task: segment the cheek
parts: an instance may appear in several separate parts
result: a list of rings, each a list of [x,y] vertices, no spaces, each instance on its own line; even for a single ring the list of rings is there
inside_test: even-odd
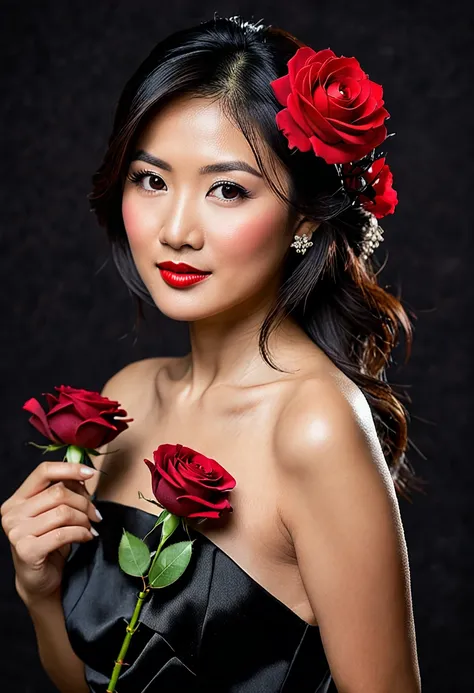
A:
[[[223,235],[220,244],[223,251],[231,254],[240,261],[244,258],[257,258],[265,256],[270,258],[272,248],[277,249],[279,244],[275,240],[283,234],[281,213],[267,212],[254,216],[250,219],[229,230],[229,233]]]
[[[129,241],[130,245],[136,245],[146,238],[148,228],[150,223],[146,211],[143,207],[136,203],[133,196],[124,195],[122,201],[122,215],[125,228]]]

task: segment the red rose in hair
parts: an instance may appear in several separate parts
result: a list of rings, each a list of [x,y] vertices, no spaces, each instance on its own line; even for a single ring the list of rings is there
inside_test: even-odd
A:
[[[128,422],[134,419],[116,419],[127,415],[126,411],[120,408],[120,404],[105,397],[96,392],[62,385],[54,388],[59,392],[59,397],[45,392],[49,410],[45,411],[39,402],[34,398],[29,399],[22,408],[32,414],[29,421],[37,430],[54,443],[68,445],[86,449],[95,449],[113,440],[119,433],[128,428]]]
[[[386,139],[387,133],[384,120],[390,116],[384,106],[382,86],[368,79],[368,75],[362,70],[356,58],[338,57],[328,48],[317,52],[308,46],[302,46],[288,62],[288,73],[270,83],[279,102],[286,107],[276,114],[276,123],[288,140],[290,146],[305,152],[311,149],[329,164],[340,164],[358,161]]]
[[[387,164],[385,164],[385,157],[379,157],[364,174],[361,168],[356,167],[353,171],[354,177],[350,177],[346,179],[348,188],[358,188],[360,184],[359,176],[363,176],[368,183],[372,186],[375,192],[375,197],[372,199],[363,193],[359,193],[359,198],[362,205],[366,210],[373,213],[376,218],[380,219],[389,214],[393,213],[398,202],[397,192],[392,188],[393,180],[393,176]],[[343,167],[343,174],[345,171],[345,167]]]
[[[235,487],[236,481],[218,462],[190,448],[180,444],[162,444],[153,452],[154,464],[146,458],[144,461],[152,474],[152,487],[154,495],[161,506],[177,517],[200,518],[219,518],[224,514],[233,510],[227,498],[228,492]]]

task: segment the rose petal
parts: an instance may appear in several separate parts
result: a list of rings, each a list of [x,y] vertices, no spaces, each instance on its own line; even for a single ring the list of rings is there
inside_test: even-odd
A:
[[[384,120],[390,118],[390,115],[386,109],[381,107],[375,111],[371,114],[360,118],[354,123],[357,125],[364,125],[368,123],[374,128],[378,127],[384,123]]]
[[[386,139],[387,131],[386,127],[383,125],[377,128],[369,128],[361,126],[348,125],[335,120],[335,129],[338,130],[340,138],[349,145],[359,146],[368,153]],[[332,123],[332,119],[328,119]],[[357,158],[362,158],[362,155]]]
[[[181,488],[180,484],[175,481],[166,468],[167,465],[163,463],[160,453],[156,450],[153,454],[155,462],[155,469],[154,473],[158,474],[162,477],[171,485],[178,489]],[[173,465],[171,463],[170,468],[173,469]]]
[[[48,422],[46,414],[39,402],[35,398],[31,398],[26,401],[22,408],[32,414],[29,421],[42,435],[56,443],[64,442],[57,437],[51,429]]]
[[[368,75],[361,69],[359,61],[354,57],[342,57],[335,57],[331,62],[327,62],[321,67],[320,76],[320,82],[326,87],[333,81],[337,81],[341,79],[346,75],[358,80],[367,79]]]
[[[384,165],[380,172],[376,174],[372,171],[369,177],[375,181],[372,184],[376,195],[374,201],[363,195],[361,197],[364,208],[370,211],[379,219],[389,214],[393,213],[398,202],[398,197],[397,192],[392,188],[393,176],[388,165]],[[380,160],[374,163],[379,163]]]
[[[309,60],[321,63],[329,58],[335,56],[332,50],[328,48],[318,52],[308,46],[304,46],[299,48],[293,56],[288,60],[288,73],[291,85],[293,85],[297,74],[307,63]]]
[[[319,138],[315,136],[310,138],[313,149],[316,155],[322,157],[328,164],[339,163],[348,163],[360,159],[364,155],[368,153],[369,149],[360,157],[359,154],[362,148],[351,145],[341,140],[337,143],[331,145],[325,143]]]
[[[329,121],[329,119],[320,114],[318,110],[309,102],[301,99],[301,106],[304,117],[308,125],[308,129],[312,132],[310,136],[317,136],[322,140],[328,143],[335,143],[339,142],[341,138],[339,134]]]
[[[288,144],[290,148],[296,148],[303,152],[309,151],[312,148],[308,138],[292,117],[288,109],[283,109],[276,114],[276,122],[278,127],[288,139]]]
[[[197,512],[188,514],[187,517],[192,518],[213,519],[217,519],[221,518],[222,514],[221,512],[217,511],[206,510],[206,511]]]
[[[345,110],[354,109],[354,104],[360,96],[363,90],[361,83],[356,80],[348,79],[343,82],[335,82],[331,84],[327,91],[330,105],[334,107],[340,106]]]
[[[273,90],[278,101],[284,106],[286,106],[288,96],[291,92],[291,88],[289,79],[287,74],[269,83]]]
[[[96,418],[81,422],[78,426],[76,432],[76,444],[80,447],[90,448],[94,449],[108,443],[118,435],[117,426],[101,417]]]
[[[51,429],[61,440],[61,441],[70,445],[75,445],[77,441],[76,432],[81,420],[70,406],[66,405],[54,414],[48,413],[48,421]]]
[[[182,495],[177,497],[177,500],[180,501],[185,499],[186,501],[198,503],[206,507],[217,509],[223,509],[229,506],[229,500],[225,498],[213,501],[202,498],[198,496]]]
[[[55,395],[47,393],[43,393],[46,397],[47,404],[48,406],[48,410],[49,410],[58,404],[59,402],[58,398]]]

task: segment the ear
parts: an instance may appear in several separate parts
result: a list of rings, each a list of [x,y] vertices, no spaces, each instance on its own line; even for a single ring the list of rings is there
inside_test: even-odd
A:
[[[318,229],[322,222],[316,222],[308,220],[306,217],[300,217],[299,221],[295,224],[293,231],[293,235],[303,236],[305,233],[310,240],[313,233]]]

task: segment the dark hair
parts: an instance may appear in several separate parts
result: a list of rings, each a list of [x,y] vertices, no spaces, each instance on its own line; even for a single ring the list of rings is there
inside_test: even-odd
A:
[[[93,190],[89,196],[91,208],[107,231],[114,261],[121,276],[138,301],[139,312],[142,316],[142,301],[155,305],[136,269],[129,246],[121,212],[122,189],[133,147],[139,134],[160,107],[181,94],[218,101],[224,112],[243,132],[270,187],[288,206],[289,210],[320,226],[312,238],[313,245],[304,256],[289,250],[284,260],[282,280],[276,301],[261,327],[259,345],[262,356],[271,367],[282,370],[272,362],[267,349],[268,336],[290,314],[311,339],[364,393],[370,406],[381,445],[398,494],[419,488],[419,481],[406,457],[408,412],[400,400],[409,397],[404,393],[397,395],[387,381],[385,372],[402,330],[406,340],[406,363],[411,353],[412,331],[410,320],[400,301],[378,285],[374,258],[363,259],[360,245],[368,215],[360,205],[350,204],[334,167],[310,152],[290,151],[287,140],[275,125],[275,115],[281,108],[269,83],[287,72],[287,62],[303,43],[283,29],[214,16],[212,20],[173,33],[155,46],[126,84],[119,100],[104,161],[93,177]],[[288,198],[278,182],[278,173],[269,156],[271,171],[267,171],[263,156],[269,150],[288,172],[290,183]]]

